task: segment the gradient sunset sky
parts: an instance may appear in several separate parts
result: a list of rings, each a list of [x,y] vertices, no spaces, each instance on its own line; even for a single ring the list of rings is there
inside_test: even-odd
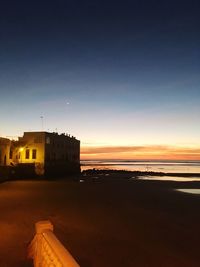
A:
[[[0,8],[0,136],[21,136],[24,131],[53,131],[70,133],[81,140],[82,159],[113,158],[200,159],[200,1],[170,1],[128,1],[80,0],[32,1],[8,1],[1,1]],[[43,115],[43,129],[41,117]]]

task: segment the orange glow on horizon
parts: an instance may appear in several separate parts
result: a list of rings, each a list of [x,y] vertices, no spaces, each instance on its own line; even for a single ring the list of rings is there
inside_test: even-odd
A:
[[[168,146],[156,145],[150,146],[122,146],[88,147],[81,147],[81,160],[85,160],[88,159],[93,160],[102,159],[100,160],[107,159],[111,159],[138,160],[148,160],[152,159],[157,160],[200,160],[200,147],[196,148]]]

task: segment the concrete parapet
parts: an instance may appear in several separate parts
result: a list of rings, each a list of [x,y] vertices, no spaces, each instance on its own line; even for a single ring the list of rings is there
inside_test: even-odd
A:
[[[35,226],[36,234],[30,245],[28,249],[28,257],[33,259],[34,265],[34,267],[80,267],[73,257],[57,238],[53,232],[53,226],[51,222],[49,221],[40,221],[35,224]]]

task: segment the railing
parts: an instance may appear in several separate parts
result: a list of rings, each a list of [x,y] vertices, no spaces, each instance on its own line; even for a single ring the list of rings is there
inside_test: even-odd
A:
[[[30,245],[28,249],[28,257],[33,259],[34,265],[34,267],[80,267],[72,256],[56,237],[53,232],[53,226],[50,221],[41,221],[36,223],[35,227],[36,231],[36,234]]]

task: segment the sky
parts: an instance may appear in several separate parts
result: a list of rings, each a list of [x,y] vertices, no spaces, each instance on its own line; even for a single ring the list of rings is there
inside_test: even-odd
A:
[[[81,140],[81,159],[117,158],[124,159],[148,158],[173,159],[200,159],[200,15],[200,1],[170,1],[133,1],[76,0],[22,1],[2,0],[0,4],[0,137],[11,137],[22,136],[24,131],[51,131],[61,133],[68,133]]]

